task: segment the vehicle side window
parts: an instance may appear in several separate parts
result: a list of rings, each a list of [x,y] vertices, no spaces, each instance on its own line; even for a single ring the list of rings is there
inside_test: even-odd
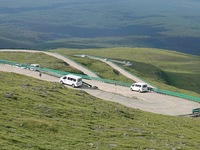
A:
[[[76,82],[76,79],[69,77],[68,78],[69,81],[73,81]]]
[[[68,77],[63,77],[63,79],[66,79]]]

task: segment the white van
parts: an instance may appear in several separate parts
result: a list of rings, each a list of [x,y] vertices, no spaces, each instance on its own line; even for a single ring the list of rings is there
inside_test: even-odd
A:
[[[135,83],[130,86],[130,90],[135,91],[142,92],[144,92],[148,91],[148,88],[146,83]]]
[[[78,87],[82,86],[82,78],[79,76],[74,75],[70,74],[69,74],[67,75],[66,75],[60,78],[59,82],[63,84],[71,85],[73,87]]]
[[[38,64],[31,64],[30,66],[30,70],[39,71],[40,69],[39,70],[40,65]]]
[[[34,67],[40,67],[40,65],[38,64],[32,64],[29,66]]]

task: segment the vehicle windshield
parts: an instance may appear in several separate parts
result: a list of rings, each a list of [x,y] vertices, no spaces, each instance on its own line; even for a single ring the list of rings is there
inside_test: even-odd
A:
[[[147,86],[148,85],[143,85],[143,88],[146,88]]]
[[[80,78],[76,81],[81,82],[82,80],[82,78]]]

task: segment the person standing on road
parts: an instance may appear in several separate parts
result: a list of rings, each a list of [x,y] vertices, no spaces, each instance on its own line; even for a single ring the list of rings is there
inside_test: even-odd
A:
[[[39,72],[39,76],[42,77],[42,72]]]

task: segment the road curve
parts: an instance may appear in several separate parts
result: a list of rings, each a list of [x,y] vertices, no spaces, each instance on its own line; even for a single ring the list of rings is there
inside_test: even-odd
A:
[[[85,68],[80,65],[79,65],[66,57],[63,56],[59,54],[55,53],[47,52],[42,52],[44,53],[51,56],[55,57],[62,60],[66,62],[71,66],[79,70],[80,70],[85,74],[92,77],[98,77],[96,74],[89,70]]]
[[[141,79],[135,76],[121,68],[114,63],[108,60],[101,58],[90,56],[86,55],[88,58],[93,59],[99,60],[107,64],[112,67],[112,68],[117,70],[123,75],[130,79],[131,79],[136,82],[139,83],[144,83],[146,82]],[[151,85],[147,83],[148,87],[154,88],[156,88]]]
[[[62,60],[66,62],[71,66],[79,70],[80,70],[85,74],[92,77],[98,77],[95,73],[85,68],[80,65],[79,65],[71,60],[72,59],[68,59],[68,58],[63,56],[56,53],[48,52],[44,51],[28,50],[22,50],[18,49],[14,50],[10,49],[1,49],[0,52],[6,52],[4,51],[9,52],[7,51],[12,52],[27,52],[31,53],[29,52],[36,53],[44,53],[44,54],[52,56]]]
[[[146,111],[160,114],[171,115],[175,116],[178,115],[190,114],[192,110],[193,109],[199,107],[200,107],[200,103],[198,103],[191,101],[175,97],[150,92],[148,93],[143,93],[133,92],[131,91],[126,87],[119,86],[96,81],[88,80],[84,81],[88,83],[98,87],[100,89],[90,89],[86,87],[79,88],[81,89],[78,90],[83,90],[92,95],[105,100],[116,102],[129,107],[136,108]],[[49,81],[58,82],[58,78],[53,77],[48,75],[43,75],[40,78],[38,72],[36,72],[24,69],[9,66],[5,65],[0,65],[0,71],[14,72],[34,77],[40,79]],[[58,54],[51,53],[51,55],[58,58]],[[65,61],[68,63],[68,59],[62,59]],[[45,54],[49,54],[51,52],[49,52]],[[32,51],[30,52],[34,52],[36,51]],[[25,51],[28,52],[30,51]]]

